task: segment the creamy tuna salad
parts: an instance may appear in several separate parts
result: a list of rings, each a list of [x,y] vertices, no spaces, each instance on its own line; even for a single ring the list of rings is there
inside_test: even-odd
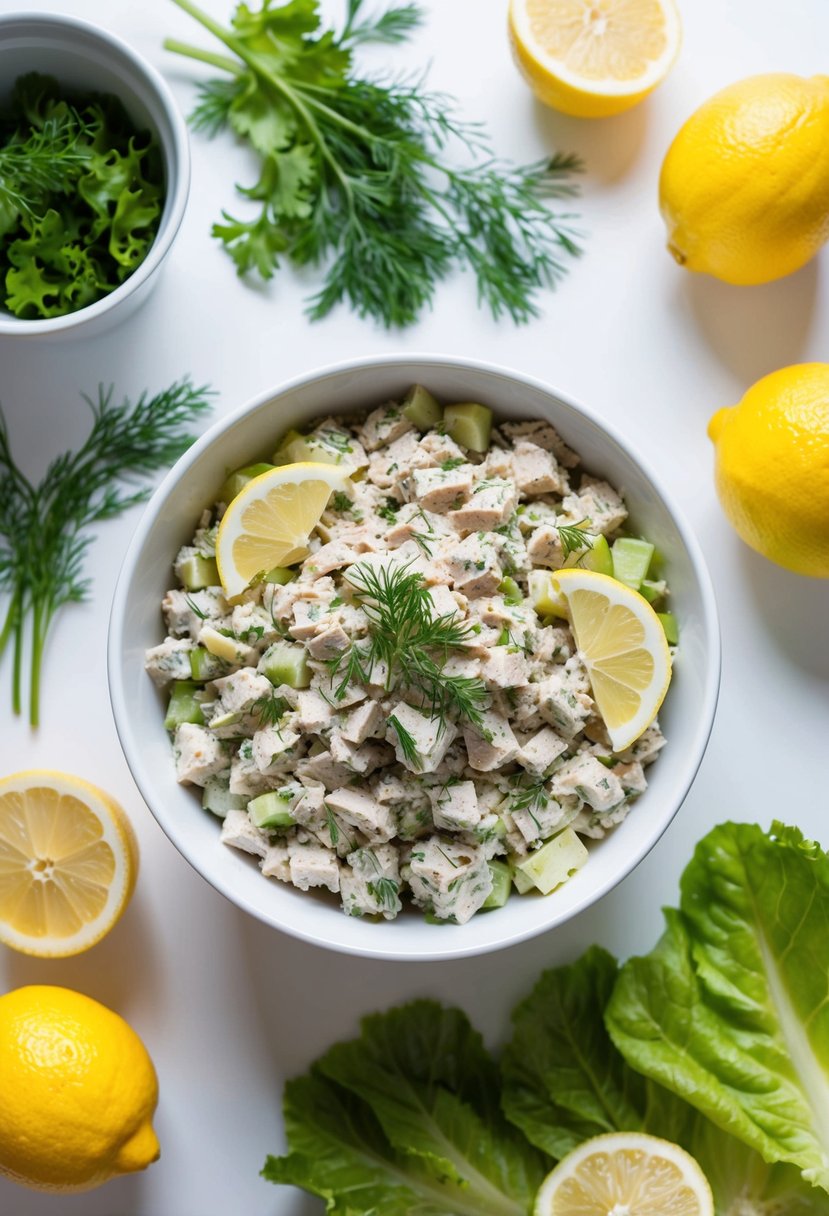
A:
[[[256,858],[263,877],[334,894],[348,915],[393,919],[409,903],[433,920],[465,923],[477,912],[501,907],[512,893],[551,892],[588,860],[584,839],[598,840],[623,820],[648,784],[646,772],[665,742],[656,720],[626,751],[614,753],[568,623],[549,599],[549,572],[574,564],[618,577],[663,610],[668,589],[658,576],[652,544],[626,533],[627,511],[619,490],[586,470],[550,424],[540,420],[493,422],[487,407],[467,403],[442,407],[418,385],[402,401],[383,404],[362,417],[325,417],[306,434],[288,432],[269,461],[232,472],[174,563],[177,584],[162,599],[166,638],[146,653],[146,671],[170,695],[165,725],[171,733],[177,780],[200,790],[203,807],[221,820],[220,842]],[[229,502],[254,478],[276,465],[308,460],[345,466],[347,489],[333,493],[300,563],[263,572],[241,597],[225,599],[215,560],[216,531]],[[674,617],[661,612],[668,642],[676,643]]]

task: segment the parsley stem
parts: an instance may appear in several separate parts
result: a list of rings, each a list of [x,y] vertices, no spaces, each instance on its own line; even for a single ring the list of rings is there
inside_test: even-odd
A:
[[[14,715],[20,715],[22,707],[22,696],[21,692],[22,682],[23,623],[23,611],[18,611],[15,618],[14,627],[14,645],[12,679],[12,707]]]
[[[228,57],[194,47],[173,39],[164,39],[163,48],[169,51],[207,64],[236,75],[240,74],[241,70],[238,64]]]

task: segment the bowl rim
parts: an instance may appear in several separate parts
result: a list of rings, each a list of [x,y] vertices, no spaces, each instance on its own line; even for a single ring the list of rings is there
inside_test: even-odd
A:
[[[102,27],[82,18],[54,11],[28,11],[23,9],[0,15],[0,40],[5,34],[9,25],[25,23],[60,32],[67,29],[77,31],[110,52],[117,52],[127,60],[136,75],[142,77],[158,98],[169,126],[172,146],[169,157],[164,153],[167,175],[166,213],[144,261],[115,289],[90,305],[59,317],[27,320],[12,317],[0,306],[0,337],[32,337],[56,334],[93,321],[130,296],[157,270],[166,257],[182,223],[189,193],[191,172],[189,137],[186,122],[167,83],[159,71],[125,41]]]
[[[578,401],[539,378],[488,361],[451,355],[402,352],[346,359],[295,376],[249,399],[242,407],[217,420],[178,460],[152,495],[128,545],[118,577],[111,608],[107,647],[108,686],[117,735],[136,786],[159,826],[186,862],[228,901],[265,924],[302,941],[340,953],[379,960],[422,962],[447,961],[501,950],[557,928],[602,899],[640,864],[668,829],[685,800],[700,767],[714,723],[721,679],[721,634],[713,584],[700,545],[684,515],[648,464],[615,427]],[[326,940],[293,921],[277,921],[250,899],[229,893],[218,876],[205,872],[188,853],[184,844],[186,833],[176,829],[175,819],[154,807],[153,784],[132,729],[122,678],[123,631],[129,588],[144,545],[172,489],[208,449],[244,418],[295,389],[363,369],[409,364],[474,372],[508,379],[557,398],[610,437],[649,480],[671,517],[688,552],[701,599],[703,628],[709,647],[703,682],[703,705],[684,755],[684,772],[675,805],[647,835],[642,836],[621,867],[564,914],[486,943],[448,948],[437,945],[421,951],[394,949],[387,944],[373,948]]]

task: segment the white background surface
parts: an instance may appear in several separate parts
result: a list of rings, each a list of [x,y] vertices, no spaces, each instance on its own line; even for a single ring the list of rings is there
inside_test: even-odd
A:
[[[313,1216],[323,1205],[257,1178],[267,1152],[280,1149],[280,1086],[335,1039],[354,1032],[359,1014],[419,994],[462,1004],[494,1043],[506,1033],[509,1009],[547,964],[571,958],[596,939],[623,955],[651,946],[660,928],[659,906],[675,899],[677,877],[699,836],[720,819],[789,819],[829,845],[824,775],[829,681],[829,586],[778,571],[743,547],[725,525],[713,493],[706,420],[718,406],[732,403],[762,374],[795,361],[829,358],[829,253],[788,279],[762,288],[737,289],[682,273],[665,252],[655,190],[661,158],[681,121],[716,88],[755,71],[825,71],[829,8],[821,1],[740,0],[684,0],[685,44],[673,75],[647,103],[627,115],[587,124],[537,107],[509,60],[502,0],[431,0],[427,26],[409,46],[383,55],[405,70],[431,63],[431,84],[457,94],[467,116],[488,120],[499,153],[528,161],[558,148],[580,152],[587,164],[580,207],[586,252],[537,321],[519,331],[476,310],[470,280],[459,276],[442,287],[433,311],[407,333],[386,333],[341,311],[312,327],[301,312],[308,285],[284,270],[269,287],[245,286],[207,232],[223,205],[234,209],[233,180],[251,178],[248,157],[229,140],[193,139],[194,176],[189,211],[165,275],[146,307],[123,327],[93,341],[0,342],[0,395],[18,460],[35,477],[58,450],[81,442],[90,420],[78,393],[112,381],[123,394],[159,388],[186,371],[218,389],[217,416],[296,373],[352,355],[407,350],[481,356],[540,376],[623,427],[648,460],[666,472],[708,555],[720,603],[724,650],[723,690],[712,741],[692,793],[664,840],[624,884],[574,924],[506,952],[453,964],[415,965],[363,962],[302,945],[245,917],[195,875],[163,836],[136,792],[117,743],[106,688],[105,643],[109,605],[121,557],[138,513],[101,528],[89,565],[94,590],[90,603],[63,611],[45,665],[43,723],[37,735],[9,715],[9,664],[0,669],[0,772],[39,765],[75,771],[111,790],[128,809],[141,840],[142,870],[136,895],[121,923],[101,945],[77,959],[51,963],[0,953],[0,991],[35,982],[67,984],[122,1012],[145,1039],[160,1074],[161,1100],[156,1120],[163,1158],[147,1172],[78,1198],[49,1198],[0,1182],[2,1216]],[[77,0],[60,8],[107,25],[165,72],[185,110],[192,101],[194,67],[161,51],[165,34],[208,44],[192,21],[164,0]],[[209,12],[225,17],[226,0],[204,0]]]

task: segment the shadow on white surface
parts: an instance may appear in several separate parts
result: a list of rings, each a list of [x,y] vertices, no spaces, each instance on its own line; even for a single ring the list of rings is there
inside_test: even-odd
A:
[[[769,561],[740,541],[738,559],[746,582],[752,593],[757,609],[757,617],[766,630],[769,646],[782,651],[786,659],[796,664],[813,680],[829,681],[829,580],[810,578],[789,572]]]
[[[753,287],[738,287],[720,281],[710,276],[688,272],[678,276],[678,292],[684,297],[690,313],[708,343],[721,361],[747,388],[762,376],[787,365],[803,361],[808,351],[821,271],[820,257],[816,257],[797,273],[771,283]],[[730,402],[709,403],[712,411],[717,404],[726,405]]]
[[[635,164],[644,145],[649,123],[649,106],[646,102],[622,114],[596,121],[581,119],[556,112],[537,101],[528,101],[535,127],[549,152],[577,150],[585,165],[585,177],[609,186],[625,178]]]
[[[130,1216],[147,1210],[142,1201],[144,1178],[142,1174],[135,1174],[109,1182],[97,1190],[70,1195],[57,1196],[31,1190],[0,1180],[0,1211],[5,1216],[39,1216],[50,1211],[56,1216]],[[310,1208],[307,1213],[299,1210],[290,1216],[317,1216]],[[158,1212],[155,1216],[174,1216],[171,1214]]]

